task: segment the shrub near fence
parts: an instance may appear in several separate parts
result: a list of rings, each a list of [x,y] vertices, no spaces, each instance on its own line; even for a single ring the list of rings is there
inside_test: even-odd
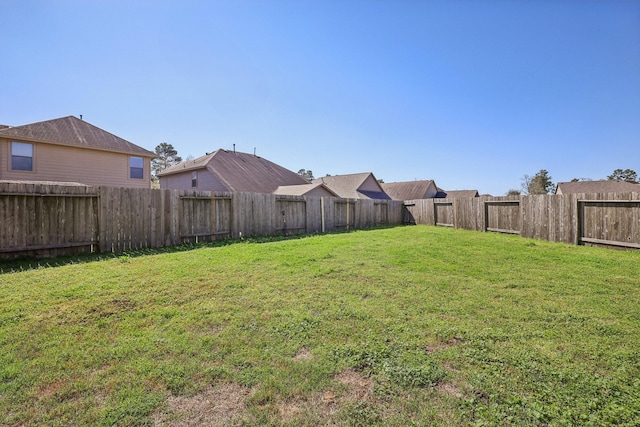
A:
[[[545,195],[495,197],[485,196],[470,198],[440,199],[429,199],[406,201],[405,221],[419,224],[447,226],[456,228],[480,231],[491,231],[518,234],[523,237],[575,244],[600,245],[640,249],[640,193],[599,193],[593,194]]]
[[[226,238],[279,234],[317,233],[345,229],[357,229],[385,225],[398,225],[402,223],[403,203],[399,201],[326,198],[247,193],[224,193],[196,191],[95,187],[6,182],[0,182],[0,258],[11,258],[21,256],[50,257],[87,252],[115,252],[143,248],[154,248]]]

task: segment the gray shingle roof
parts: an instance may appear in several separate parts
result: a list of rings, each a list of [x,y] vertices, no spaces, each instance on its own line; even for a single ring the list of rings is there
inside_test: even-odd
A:
[[[251,154],[218,149],[214,152],[207,154],[196,159],[187,161],[174,165],[157,175],[161,177],[193,170],[205,168],[221,181],[230,192],[247,192],[272,193],[280,186],[309,184],[309,182],[296,173],[258,156]]]
[[[599,181],[589,181],[567,182],[561,182],[556,185],[556,194],[589,193],[601,193],[640,192],[640,183],[612,180],[603,180]]]
[[[478,197],[479,195],[478,191],[476,190],[447,190],[449,191],[444,191],[445,195],[443,196],[446,198],[459,198]]]
[[[169,167],[163,171],[157,174],[158,177],[165,176],[188,171],[206,168],[208,163],[216,153],[215,151],[211,153],[206,153],[205,155],[198,158],[184,161],[181,162]]]
[[[379,184],[371,172],[353,174],[339,175],[324,177],[313,180],[312,183],[323,183],[342,198],[359,198],[382,199],[390,199]],[[373,180],[376,184],[376,190],[366,189],[361,188],[367,180]]]
[[[145,149],[73,116],[66,117],[19,126],[13,127],[0,128],[0,137],[11,138],[28,141],[70,146],[139,155],[143,157],[156,157],[155,153]]]
[[[437,191],[433,180],[421,180],[417,181],[396,182],[390,183],[382,183],[381,185],[384,191],[394,200],[413,200],[430,198],[428,193],[430,188],[435,192]]]

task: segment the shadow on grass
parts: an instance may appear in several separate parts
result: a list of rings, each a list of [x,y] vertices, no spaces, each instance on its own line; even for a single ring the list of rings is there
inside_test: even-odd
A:
[[[320,235],[351,233],[357,231],[361,232],[393,227],[382,226],[368,229],[350,230],[339,230],[321,234],[294,234],[286,235],[280,234],[263,236],[247,237],[240,239],[226,239],[196,243],[187,243],[175,246],[155,248],[144,248],[119,252],[82,254],[41,259],[29,258],[18,258],[10,260],[0,260],[0,274],[4,274],[46,268],[50,268],[73,264],[81,264],[120,258],[133,258],[143,256],[184,252],[204,248],[212,248],[238,244],[260,244],[290,240],[302,239]]]

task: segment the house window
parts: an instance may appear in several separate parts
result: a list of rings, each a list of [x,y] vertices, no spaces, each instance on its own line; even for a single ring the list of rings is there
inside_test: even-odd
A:
[[[144,160],[140,157],[130,157],[130,178],[139,179],[143,179],[144,164]]]
[[[27,143],[15,142],[11,142],[11,170],[33,171],[33,144]]]
[[[191,182],[191,186],[194,188],[198,187],[197,186],[197,171],[193,171],[192,173]]]

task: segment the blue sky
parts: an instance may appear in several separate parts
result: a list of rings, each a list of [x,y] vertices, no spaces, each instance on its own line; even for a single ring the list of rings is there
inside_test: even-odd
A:
[[[182,156],[199,156],[221,147],[253,152],[292,170],[309,169],[319,176],[370,171],[386,182],[432,179],[445,190],[474,189],[497,196],[520,186],[522,177],[546,168],[555,182],[581,178],[602,179],[618,168],[640,170],[640,1],[624,0],[523,0],[436,0],[154,1],[96,0],[56,1],[0,0],[0,94],[0,124],[19,125],[81,113],[88,122],[153,151],[160,142],[172,143]]]

